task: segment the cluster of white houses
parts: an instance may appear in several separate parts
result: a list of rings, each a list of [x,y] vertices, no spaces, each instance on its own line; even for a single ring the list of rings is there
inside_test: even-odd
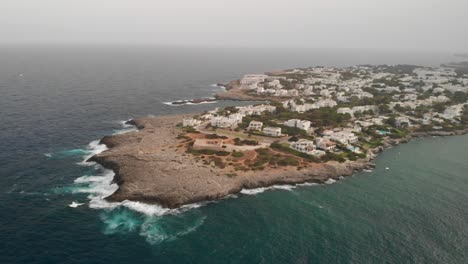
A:
[[[327,107],[333,107],[337,106],[337,102],[334,100],[326,98],[327,99],[321,99],[316,101],[312,103],[302,103],[304,102],[299,103],[294,100],[290,100],[283,103],[283,106],[291,111],[296,112],[302,113],[306,112],[310,110],[322,108]]]
[[[459,92],[468,93],[468,74],[459,74],[451,67],[415,67],[412,72],[399,69],[388,71],[392,66],[374,66],[363,65],[357,66],[340,68],[330,67],[313,67],[302,69],[295,69],[270,75],[260,74],[246,75],[240,80],[241,88],[246,90],[253,91],[260,95],[278,96],[288,98],[283,105],[288,110],[301,113],[324,107],[335,107],[340,102],[349,102],[354,98],[361,99],[374,97],[369,89],[391,94],[394,101],[388,104],[392,111],[396,106],[413,109],[419,106],[428,106],[438,103],[449,102],[449,98],[443,94]],[[358,113],[369,111],[377,112],[377,105],[366,105],[368,106],[344,107],[338,109],[338,113],[354,115]],[[460,111],[458,106],[450,109],[437,117],[457,123]],[[430,92],[434,95],[421,97],[421,91]]]
[[[243,117],[253,115],[260,115],[266,112],[274,112],[276,109],[276,107],[271,105],[265,105],[252,105],[246,106],[236,107],[237,112],[230,114],[226,115],[218,115],[219,109],[216,109],[205,114],[196,119],[194,118],[187,118],[183,119],[183,126],[189,126],[193,127],[202,124],[203,120],[209,122],[212,127],[227,128],[234,128],[238,126],[238,124],[242,122]]]
[[[381,68],[374,68],[366,66],[357,66],[344,69],[320,67],[304,69],[297,69],[277,75],[271,76],[260,74],[245,75],[240,81],[240,88],[251,93],[255,90],[258,94],[284,97],[283,107],[292,112],[303,113],[312,110],[326,107],[335,108],[338,114],[348,114],[352,117],[347,128],[336,128],[323,131],[317,135],[309,120],[291,119],[283,122],[276,120],[276,126],[266,126],[260,121],[251,121],[246,129],[248,131],[257,131],[266,136],[277,137],[284,136],[281,127],[297,128],[303,130],[308,134],[307,138],[315,136],[314,140],[302,139],[290,143],[290,147],[294,150],[316,156],[321,156],[328,152],[333,152],[344,147],[356,153],[360,153],[360,149],[356,146],[359,140],[358,135],[361,130],[376,125],[384,125],[391,115],[376,116],[381,108],[377,105],[372,105],[372,100],[365,101],[365,105],[354,106],[354,98],[373,98],[372,89],[389,94],[387,108],[395,114],[395,126],[400,127],[412,126],[419,123],[428,124],[434,121],[442,123],[446,120],[459,121],[468,103],[450,105],[438,113],[430,112],[420,116],[412,115],[410,111],[398,111],[403,108],[415,109],[421,106],[429,106],[450,101],[448,92],[453,93],[457,91],[468,92],[468,74],[460,77],[452,70],[444,68],[417,68],[411,73],[399,74],[379,71],[385,71],[385,67]],[[215,109],[196,118],[187,118],[183,120],[183,126],[195,127],[201,125],[209,124],[213,127],[224,128],[235,128],[242,122],[244,117],[276,112],[276,106],[262,104],[236,107],[235,111]],[[193,148],[209,148],[213,149],[228,148],[235,150],[236,146],[231,146],[222,140],[197,139]],[[391,132],[380,130],[376,130],[379,134],[386,135]],[[337,108],[338,102],[347,103],[342,106],[351,106]],[[282,138],[278,140],[286,143],[286,138]],[[308,116],[299,114],[302,119]],[[270,121],[263,120],[270,125]],[[419,92],[424,91],[424,96]],[[419,89],[413,88],[418,85]]]

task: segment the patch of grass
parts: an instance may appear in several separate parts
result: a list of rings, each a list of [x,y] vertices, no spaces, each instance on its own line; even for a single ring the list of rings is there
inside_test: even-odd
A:
[[[244,156],[244,153],[242,152],[233,152],[232,155],[233,157],[240,158]]]
[[[235,173],[229,173],[225,175],[229,178],[237,177],[236,176],[238,175]]]

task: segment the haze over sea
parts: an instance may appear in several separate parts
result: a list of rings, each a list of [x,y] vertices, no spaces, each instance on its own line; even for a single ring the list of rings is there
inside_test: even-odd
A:
[[[163,215],[161,208],[140,204],[99,209],[89,207],[89,196],[95,197],[112,191],[114,187],[108,184],[113,174],[94,166],[84,166],[82,161],[100,147],[89,143],[109,134],[126,131],[121,122],[134,117],[196,112],[239,103],[226,101],[213,104],[170,106],[163,102],[211,96],[221,89],[211,84],[239,78],[242,74],[305,66],[339,66],[361,64],[403,64],[434,65],[457,60],[448,53],[407,53],[355,50],[137,47],[24,47],[0,47],[0,263],[468,263],[468,135],[419,139],[386,151],[376,159],[377,168],[371,172],[363,172],[333,184],[308,186],[251,192],[183,211]],[[75,208],[67,206],[74,201],[85,204]]]

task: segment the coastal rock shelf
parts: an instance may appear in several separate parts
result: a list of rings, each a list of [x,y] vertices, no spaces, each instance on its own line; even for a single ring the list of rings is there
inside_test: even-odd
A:
[[[337,179],[341,176],[349,176],[356,171],[371,167],[371,163],[366,160],[356,161],[317,163],[305,168],[299,169],[295,167],[268,168],[262,171],[237,171],[235,176],[228,176],[233,173],[232,168],[220,168],[204,164],[191,155],[185,153],[186,149],[182,146],[184,139],[178,139],[178,135],[183,130],[175,126],[185,115],[150,118],[141,118],[130,121],[138,127],[139,131],[105,137],[100,141],[110,149],[93,157],[89,161],[95,161],[115,172],[114,181],[119,185],[119,189],[106,199],[110,201],[119,201],[130,200],[156,204],[170,208],[176,208],[186,204],[222,198],[230,194],[238,193],[244,188],[249,189],[270,186],[280,184],[296,184],[308,182],[323,183],[330,179]]]

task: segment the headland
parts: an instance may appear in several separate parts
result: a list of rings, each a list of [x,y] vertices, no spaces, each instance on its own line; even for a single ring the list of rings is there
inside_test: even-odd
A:
[[[202,113],[171,116],[138,118],[128,122],[137,127],[138,131],[104,137],[100,142],[110,149],[90,158],[116,173],[114,180],[120,188],[106,200],[113,201],[129,200],[158,204],[164,207],[176,208],[186,204],[219,199],[243,190],[282,184],[321,183],[352,175],[355,171],[373,168],[372,159],[385,148],[407,142],[413,137],[454,135],[468,133],[467,88],[468,76],[450,67],[431,68],[405,65],[391,66],[375,66],[366,65],[344,68],[332,68],[318,67],[288,70],[269,74],[252,74],[226,84],[226,92],[216,95],[217,99],[257,101],[269,101],[264,104],[216,109]]]

